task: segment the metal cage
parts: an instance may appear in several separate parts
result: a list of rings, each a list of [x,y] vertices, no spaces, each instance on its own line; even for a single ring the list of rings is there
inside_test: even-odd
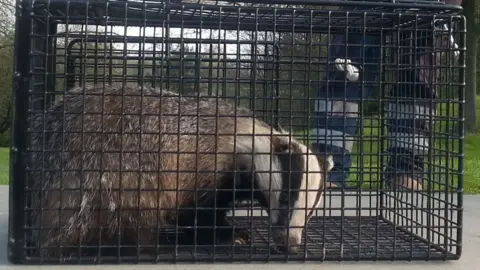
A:
[[[10,179],[9,260],[14,263],[69,263],[235,261],[363,260],[417,260],[460,259],[462,242],[463,122],[465,51],[465,21],[458,6],[447,5],[435,0],[411,1],[325,1],[321,0],[231,1],[164,0],[136,1],[102,0],[25,0],[17,2],[17,17],[13,92],[15,106]],[[367,87],[374,89],[372,95],[358,98],[358,132],[355,137],[339,139],[344,144],[353,139],[352,162],[345,188],[325,188],[323,201],[308,224],[298,253],[288,254],[272,250],[268,219],[255,201],[236,202],[235,226],[243,226],[249,230],[251,241],[245,245],[207,246],[173,244],[172,239],[182,238],[181,229],[173,227],[170,231],[158,232],[158,246],[144,247],[152,252],[143,254],[138,243],[130,244],[131,252],[124,248],[119,235],[114,235],[113,254],[103,250],[102,240],[73,247],[71,256],[38,256],[39,244],[32,238],[35,232],[48,229],[46,225],[32,223],[30,213],[46,211],[46,207],[32,204],[32,196],[40,191],[35,184],[43,185],[43,176],[53,169],[32,166],[32,159],[45,159],[53,151],[65,151],[61,145],[59,149],[46,149],[46,143],[54,134],[48,120],[39,128],[32,124],[32,117],[50,114],[50,107],[61,102],[68,90],[88,84],[103,85],[128,82],[174,90],[184,96],[220,98],[251,109],[257,117],[272,125],[294,132],[297,138],[309,146],[315,139],[311,131],[320,120],[315,108],[319,98],[316,91],[324,84],[335,84],[344,89],[356,84],[360,92]],[[422,155],[425,167],[422,192],[389,188],[383,181],[387,160],[394,155],[388,151],[388,130],[402,115],[393,115],[389,105],[417,101],[435,105],[437,114],[429,114],[425,123],[429,131],[423,138],[429,146]],[[330,55],[334,34],[379,36],[379,43],[371,45],[381,52],[373,80],[324,79],[330,73],[335,72],[335,61]],[[435,88],[436,95],[397,95],[395,90],[410,91],[422,83],[407,80],[403,73],[423,69],[439,75],[439,80],[423,83]],[[421,53],[443,57],[441,61],[419,64],[414,58]],[[361,58],[350,62],[364,72],[370,65]],[[43,142],[37,145],[30,140],[36,132]],[[437,40],[455,41],[439,47]],[[95,169],[83,167],[78,172]],[[67,111],[56,111],[66,117]],[[68,192],[62,187],[55,192]],[[88,248],[98,248],[88,254]],[[332,102],[333,96],[323,102]],[[334,113],[323,117],[335,117]]]

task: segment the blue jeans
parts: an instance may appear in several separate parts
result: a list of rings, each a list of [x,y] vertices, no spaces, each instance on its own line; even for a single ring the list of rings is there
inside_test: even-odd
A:
[[[340,187],[344,185],[345,180],[349,177],[349,172],[352,164],[351,155],[354,137],[358,135],[359,103],[362,99],[370,97],[373,88],[377,86],[376,80],[379,73],[381,40],[379,36],[364,36],[360,34],[348,34],[348,47],[345,43],[346,35],[335,35],[329,49],[329,62],[339,58],[350,59],[352,64],[360,69],[358,81],[349,81],[345,79],[345,72],[337,70],[333,64],[329,64],[328,81],[320,87],[315,107],[318,119],[317,125],[313,132],[313,145],[318,151],[332,153],[334,157],[335,166],[329,177],[329,181]],[[399,63],[405,63],[410,66],[396,74],[396,80],[406,83],[395,88],[386,100],[387,116],[388,151],[391,155],[387,165],[387,180],[392,180],[393,174],[401,170],[423,172],[423,166],[422,154],[429,148],[427,137],[429,130],[428,120],[435,112],[435,108],[431,106],[431,99],[436,97],[435,91],[428,85],[434,76],[427,75],[427,69],[412,68],[414,64],[410,58],[413,53],[405,53]],[[416,58],[417,64],[433,60],[424,54],[421,58]],[[424,38],[420,45],[425,46],[426,38]]]

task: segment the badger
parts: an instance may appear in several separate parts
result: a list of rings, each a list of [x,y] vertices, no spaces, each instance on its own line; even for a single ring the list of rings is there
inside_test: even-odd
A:
[[[58,255],[60,251],[84,245],[117,244],[119,240],[144,245],[156,245],[157,229],[178,227],[197,244],[209,244],[218,243],[239,243],[235,239],[246,235],[245,231],[229,229],[226,215],[234,202],[254,198],[265,209],[272,225],[273,243],[284,252],[296,252],[301,241],[302,233],[316,207],[322,201],[325,173],[333,168],[332,156],[328,155],[314,155],[310,149],[281,128],[276,129],[255,117],[251,111],[222,99],[203,96],[187,97],[172,91],[134,84],[89,85],[72,89],[66,92],[62,100],[41,113],[32,117],[30,157],[29,163],[32,192],[32,217],[34,226],[40,230],[33,236],[43,255]]]

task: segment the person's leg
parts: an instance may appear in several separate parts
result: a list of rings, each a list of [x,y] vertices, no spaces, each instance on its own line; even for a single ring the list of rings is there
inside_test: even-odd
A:
[[[390,157],[387,164],[386,173],[387,186],[394,184],[398,187],[418,190],[422,190],[421,180],[424,169],[424,163],[423,156],[428,150],[429,145],[428,141],[429,123],[428,123],[430,116],[435,114],[435,107],[430,104],[429,100],[434,98],[435,93],[426,85],[417,85],[413,87],[414,82],[419,82],[418,77],[415,71],[407,71],[403,74],[398,74],[398,81],[407,83],[403,87],[400,85],[395,88],[387,104],[387,116],[388,151]]]
[[[342,35],[335,35],[329,49],[329,62],[341,59],[351,61],[351,65],[348,69],[346,65],[328,65],[329,73],[326,77],[327,81],[320,87],[315,106],[317,121],[317,127],[312,131],[313,139],[313,148],[320,152],[327,152],[333,154],[335,166],[329,175],[327,187],[341,187],[348,177],[351,164],[351,153],[354,142],[354,137],[358,134],[357,125],[359,117],[359,101],[369,96],[374,86],[380,59],[379,47],[380,41],[378,36],[364,36],[360,34],[349,34],[348,36]],[[358,79],[354,74],[355,68],[360,70]]]
[[[401,64],[405,64],[408,69],[397,74],[399,83],[393,92],[387,107],[387,130],[389,141],[389,151],[391,156],[386,169],[386,176],[387,184],[394,184],[398,187],[419,190],[423,189],[422,182],[424,171],[424,160],[429,148],[430,120],[434,118],[436,111],[435,102],[436,96],[435,85],[440,79],[438,70],[435,66],[440,65],[440,53],[432,54],[434,50],[426,51],[417,50],[416,69],[414,70],[410,58],[412,53],[405,53],[405,57],[401,57]],[[449,35],[444,35],[436,39],[436,47],[456,46],[454,44],[447,44],[454,41]],[[431,48],[431,38],[427,35],[422,38],[420,33],[420,38],[417,42],[417,47]],[[405,37],[402,39],[410,42],[412,37]],[[399,42],[406,47],[411,45]]]

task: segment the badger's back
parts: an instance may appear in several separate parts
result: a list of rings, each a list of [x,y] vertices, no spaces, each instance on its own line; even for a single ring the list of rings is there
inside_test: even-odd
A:
[[[228,102],[203,98],[185,98],[163,90],[161,95],[157,90],[145,87],[141,96],[141,88],[137,85],[88,87],[85,92],[81,89],[70,90],[63,100],[44,114],[34,118],[34,131],[46,130],[45,138],[42,133],[32,133],[32,149],[39,151],[32,156],[31,168],[38,170],[31,175],[34,187],[45,189],[44,194],[36,193],[32,202],[34,209],[42,205],[44,209],[40,216],[34,212],[34,218],[45,227],[61,227],[61,230],[50,230],[48,234],[40,235],[40,240],[47,244],[72,243],[80,238],[87,242],[99,234],[91,229],[99,225],[107,229],[107,233],[117,233],[118,226],[134,228],[140,226],[156,227],[157,223],[166,224],[174,220],[177,206],[193,204],[193,200],[201,200],[207,193],[191,194],[194,189],[213,189],[217,179],[221,180],[224,175],[211,171],[217,169],[233,169],[233,160],[230,155],[214,153],[230,153],[239,148],[234,142],[234,133],[252,133],[254,125],[258,133],[270,133],[268,126],[257,120],[256,125],[248,110],[235,108]],[[58,207],[68,209],[59,214]]]

